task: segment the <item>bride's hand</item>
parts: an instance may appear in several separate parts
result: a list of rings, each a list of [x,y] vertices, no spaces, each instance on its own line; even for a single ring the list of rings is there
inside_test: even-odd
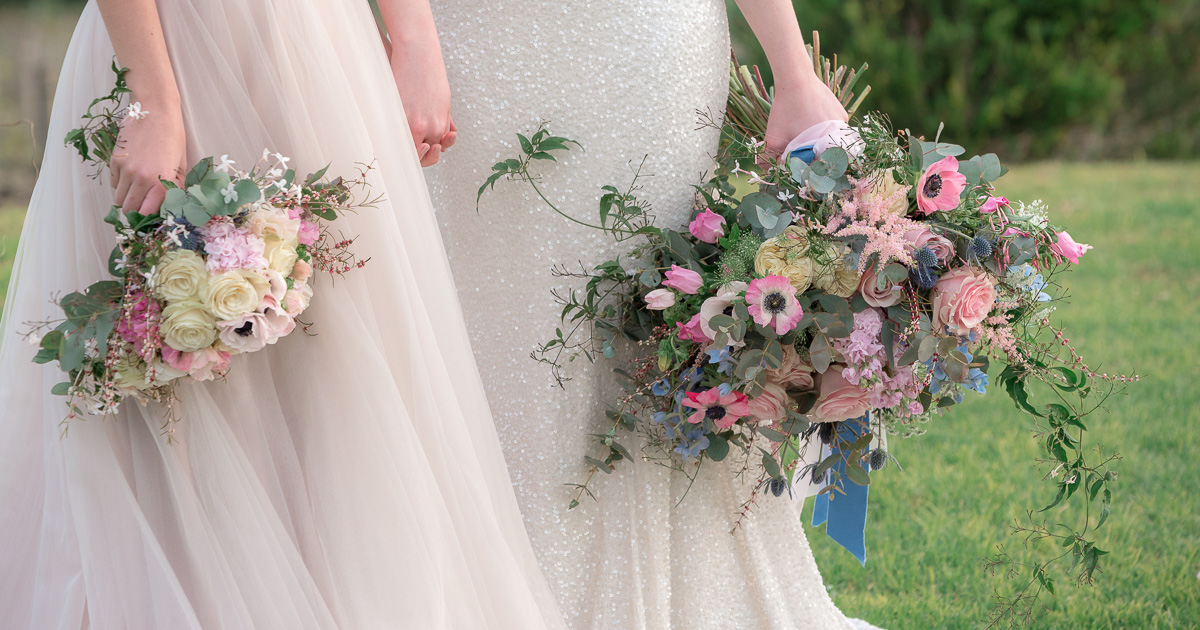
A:
[[[114,193],[114,204],[120,206],[124,212],[138,211],[143,214],[151,214],[159,210],[166,192],[159,178],[180,183],[184,165],[186,142],[182,115],[178,105],[155,104],[139,101],[134,94],[130,101],[139,103],[147,114],[142,118],[127,117],[122,124],[110,164],[110,178]]]
[[[828,87],[813,74],[794,85],[780,85],[776,87],[775,97],[768,120],[765,142],[768,153],[777,158],[791,141],[812,125],[830,120],[848,120],[847,112]]]
[[[429,166],[438,162],[441,153],[454,144],[457,134],[451,115],[450,89],[439,45],[436,38],[431,41],[396,43],[391,56],[391,67],[418,155],[422,166]]]

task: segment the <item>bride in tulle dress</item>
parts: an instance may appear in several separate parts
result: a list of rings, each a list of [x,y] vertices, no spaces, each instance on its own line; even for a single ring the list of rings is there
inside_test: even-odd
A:
[[[659,225],[679,227],[690,217],[695,186],[711,168],[718,138],[715,128],[698,129],[698,111],[720,117],[727,97],[729,44],[724,2],[720,0],[432,0],[446,57],[461,140],[428,175],[478,358],[530,535],[562,610],[572,630],[832,630],[852,627],[829,597],[804,534],[800,502],[766,497],[733,536],[733,518],[750,491],[725,465],[705,466],[694,488],[685,476],[640,460],[594,482],[598,500],[567,511],[572,492],[564,483],[581,481],[586,473],[583,457],[609,425],[602,402],[619,392],[607,368],[580,360],[568,365],[565,391],[556,387],[548,368],[528,358],[535,346],[552,338],[561,310],[550,292],[565,285],[550,275],[552,265],[596,264],[626,250],[595,230],[574,226],[549,210],[527,187],[501,182],[476,211],[476,191],[495,161],[516,155],[515,133],[529,133],[544,120],[553,132],[584,144],[561,164],[538,162],[539,184],[553,202],[577,218],[594,219],[602,184],[626,185],[644,155],[640,197],[653,205]],[[768,54],[778,85],[767,142],[777,152],[809,125],[847,115],[812,70],[790,0],[742,0],[738,2]]]
[[[379,2],[398,48],[389,67],[367,0],[102,0],[85,6],[62,69],[41,177],[30,204],[0,332],[0,625],[4,630],[313,629],[559,629],[565,627],[529,546],[474,362],[420,168],[454,141],[446,80],[425,0]],[[33,349],[19,341],[23,322],[53,318],[52,297],[104,278],[113,234],[100,220],[114,201],[129,211],[153,207],[163,196],[157,177],[176,178],[179,166],[216,153],[250,165],[266,147],[292,157],[298,171],[353,172],[355,162],[377,160],[370,183],[387,201],[343,220],[370,264],[335,283],[320,280],[309,313],[316,336],[293,334],[268,350],[235,358],[228,381],[180,386],[174,444],[162,436],[163,408],[126,402],[117,418],[76,418],[62,438],[63,399],[49,394],[58,368],[31,364]],[[90,178],[92,171],[59,142],[94,98],[109,91],[114,51],[148,117],[125,126],[111,177]]]

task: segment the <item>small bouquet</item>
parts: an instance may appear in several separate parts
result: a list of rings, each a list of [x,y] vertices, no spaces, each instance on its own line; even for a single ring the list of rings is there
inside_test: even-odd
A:
[[[163,180],[167,193],[159,210],[152,214],[124,213],[114,205],[104,220],[114,228],[117,243],[109,259],[110,278],[59,299],[64,318],[33,324],[27,336],[39,349],[33,361],[40,364],[56,361],[68,378],[52,388],[54,394],[68,397],[68,421],[84,413],[95,415],[113,414],[127,397],[168,403],[167,432],[173,420],[173,385],[184,377],[201,382],[225,377],[233,355],[258,351],[305,325],[300,318],[313,297],[314,272],[341,274],[364,265],[349,249],[354,240],[331,234],[330,225],[342,213],[371,205],[379,200],[355,201],[355,195],[366,188],[367,165],[351,180],[325,178],[325,168],[302,179],[286,165],[290,158],[265,150],[259,162],[244,172],[227,156],[201,159],[187,174],[183,186]],[[147,115],[137,102],[122,108],[125,70],[113,66],[118,82],[111,94],[92,103],[82,128],[70,131],[66,141],[77,148],[84,160],[106,165],[111,159],[120,127]],[[99,114],[91,109],[106,104]]]
[[[637,185],[604,188],[597,222],[570,219],[634,244],[625,256],[576,271],[557,266],[555,274],[584,280],[583,288],[559,295],[565,324],[535,354],[563,380],[562,365],[578,357],[614,359],[625,394],[610,403],[611,429],[596,436],[599,453],[586,456],[590,471],[569,504],[575,508],[597,474],[635,456],[620,440],[620,431],[638,432],[645,439],[637,458],[667,465],[693,477],[705,461],[729,461],[752,489],[736,518],[734,529],[762,493],[818,492],[814,520],[829,522],[828,533],[865,562],[863,537],[870,472],[894,460],[885,437],[919,435],[923,424],[962,401],[967,391],[983,394],[994,377],[1021,411],[1034,416],[1057,495],[1046,510],[1078,494],[1101,507],[1089,510],[1081,527],[1036,525],[1019,531],[1062,542],[1084,581],[1090,581],[1104,552],[1086,536],[1107,519],[1115,473],[1107,467],[1115,457],[1087,452],[1084,421],[1130,378],[1090,370],[1050,318],[1062,294],[1058,278],[1090,249],[1053,222],[1045,204],[1005,199],[992,184],[1007,171],[994,153],[963,159],[964,147],[891,129],[887,117],[876,113],[818,125],[798,136],[779,159],[766,155],[762,141],[772,97],[755,72],[734,63],[716,175],[698,189],[696,209],[686,227],[656,226],[647,204],[636,199]],[[529,166],[569,143],[542,130],[520,138],[523,156],[497,163],[479,194],[504,177],[540,186]],[[851,91],[862,74],[831,64],[812,49],[816,71],[853,115],[862,100]],[[1042,589],[1054,590],[1044,564],[1034,570]],[[617,359],[620,339],[634,343],[633,356]],[[1033,385],[1051,401],[1035,405]]]

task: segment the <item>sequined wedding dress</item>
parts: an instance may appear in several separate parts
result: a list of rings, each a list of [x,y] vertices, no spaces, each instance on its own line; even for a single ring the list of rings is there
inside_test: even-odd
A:
[[[714,129],[698,129],[698,110],[720,116],[726,100],[729,44],[724,4],[718,0],[432,0],[451,83],[459,141],[428,176],[475,349],[530,536],[562,610],[572,630],[832,630],[852,627],[827,595],[801,525],[801,505],[785,498],[761,500],[754,515],[736,535],[729,534],[733,515],[748,492],[720,465],[706,469],[682,505],[675,505],[687,487],[687,479],[650,463],[627,464],[595,485],[600,500],[566,511],[571,495],[564,482],[580,481],[585,472],[582,456],[593,443],[586,434],[606,430],[600,399],[614,388],[607,366],[571,365],[566,391],[555,388],[548,369],[529,358],[530,350],[552,336],[560,310],[551,296],[553,264],[594,264],[622,250],[600,233],[576,227],[549,210],[523,185],[500,183],[476,214],[475,193],[495,161],[515,154],[515,136],[547,120],[553,132],[579,140],[585,147],[558,165],[541,164],[548,196],[573,216],[594,218],[601,184],[627,184],[637,163],[646,155],[642,197],[652,202],[661,225],[679,225],[689,214],[694,186],[709,169],[718,136]]]
[[[229,380],[181,387],[174,445],[161,435],[162,408],[127,402],[117,419],[76,419],[60,438],[65,401],[49,394],[58,368],[31,364],[33,350],[16,335],[23,322],[52,317],[51,295],[81,288],[104,276],[114,235],[101,221],[111,202],[112,190],[60,142],[93,98],[111,90],[113,49],[94,2],[84,9],[62,69],[41,177],[30,204],[3,318],[0,348],[0,628],[7,630],[512,630],[565,628],[529,545],[472,355],[436,223],[393,78],[367,0],[158,0],[162,24],[181,93],[190,160],[221,153],[249,166],[267,146],[292,157],[299,172],[351,170],[356,161],[378,160],[371,184],[387,201],[338,221],[371,263],[334,284],[321,278],[309,312],[316,336],[295,334],[259,353],[235,357]]]

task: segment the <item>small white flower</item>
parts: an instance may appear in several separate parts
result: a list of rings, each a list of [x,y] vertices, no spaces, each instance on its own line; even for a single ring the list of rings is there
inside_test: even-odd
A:
[[[235,189],[235,182],[231,181],[221,192],[225,203],[227,204],[238,201],[238,194]]]
[[[752,173],[747,181],[748,185],[758,185],[766,183],[765,181],[761,179],[757,173]]]
[[[777,195],[781,202],[785,202],[789,201],[796,196],[788,190],[783,190]]]
[[[140,120],[145,118],[150,112],[142,109],[140,102],[134,102],[129,107],[126,113],[126,116],[134,120]]]
[[[270,155],[270,150],[266,148],[264,148],[262,155],[261,160],[265,161],[269,159]]]
[[[40,348],[41,343],[43,335],[40,335],[32,332],[26,336],[27,343],[36,348]]]
[[[756,150],[764,146],[765,142],[759,140],[756,138],[752,137],[747,140],[746,145],[752,150]]]
[[[286,180],[282,179],[279,179],[272,183],[276,188],[280,190],[284,190],[288,184]]]
[[[267,177],[278,178],[285,172],[281,169],[277,168],[273,168],[267,171]]]
[[[282,165],[286,166],[286,164],[290,161],[290,157],[286,157],[279,153],[275,153],[274,156],[278,162]]]
[[[223,154],[220,158],[220,164],[215,167],[216,172],[220,172],[229,173],[236,162],[228,158],[228,154]]]

